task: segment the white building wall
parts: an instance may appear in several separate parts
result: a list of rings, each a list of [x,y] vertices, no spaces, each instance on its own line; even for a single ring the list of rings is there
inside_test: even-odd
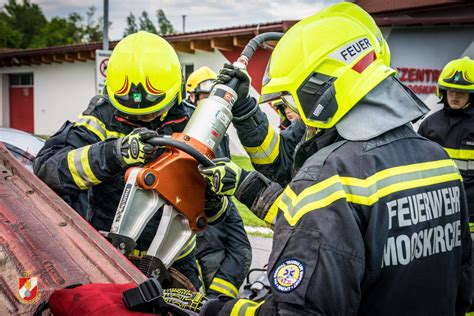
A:
[[[90,99],[95,95],[95,61],[80,62],[78,61],[73,63],[51,64],[4,68],[0,68],[0,87],[2,87],[0,122],[2,126],[8,126],[8,113],[9,109],[8,92],[8,74],[27,73],[33,73],[34,81],[34,125],[35,134],[44,135],[50,135],[59,129],[65,120],[75,120],[82,111],[86,109]],[[214,53],[198,51],[194,54],[177,53],[182,64],[193,64],[195,69],[205,65],[218,72],[224,64],[229,62],[217,49]],[[246,155],[246,154],[238,139],[235,129],[232,125],[228,131],[231,141],[231,153],[239,155]],[[267,105],[262,105],[262,109],[266,113],[273,127],[277,128],[279,124],[279,118],[275,111]],[[258,94],[252,87],[251,94],[258,99]]]
[[[88,61],[86,62],[80,62],[56,64],[47,64],[28,66],[5,68],[0,69],[0,74],[33,73],[34,83],[34,126],[35,134],[44,135],[50,135],[56,131],[63,124],[65,120],[74,120],[87,106],[90,99],[95,93],[95,61]],[[2,97],[2,109],[9,109],[9,101],[5,102]],[[8,94],[8,89],[1,89]]]

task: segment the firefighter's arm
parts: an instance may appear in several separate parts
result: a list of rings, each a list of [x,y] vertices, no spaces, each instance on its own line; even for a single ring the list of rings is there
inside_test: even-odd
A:
[[[96,135],[84,128],[68,121],[63,126],[60,130],[46,141],[45,145],[38,154],[34,164],[34,172],[39,177],[59,194],[71,194],[78,190],[83,190],[104,180],[110,174],[116,173],[122,169],[114,154],[114,141],[99,141]]]
[[[213,296],[224,295],[234,298],[237,297],[238,289],[243,282],[250,266],[252,257],[251,246],[244,228],[242,220],[235,205],[231,202],[227,210],[225,218],[223,219],[227,235],[225,242],[225,257],[221,263],[219,268],[216,273],[207,292]]]
[[[277,206],[279,197],[283,189],[279,184],[271,181],[259,172],[255,171],[249,172],[244,170],[228,159],[214,159],[215,166],[205,167],[199,165],[199,171],[208,183],[210,188],[216,193],[220,195],[234,195],[237,199],[248,207],[258,217],[270,224],[273,224],[276,217]]]
[[[66,122],[59,131],[46,141],[45,145],[36,158],[34,165],[34,170],[36,174],[59,194],[70,194],[78,190],[85,190],[104,181],[111,179],[118,173],[123,171],[129,165],[144,162],[147,153],[152,154],[152,146],[147,146],[140,140],[143,132],[135,130],[127,136],[116,132],[109,131],[98,117],[91,115],[82,115],[75,123]],[[146,136],[151,137],[155,136],[154,132],[148,131]]]
[[[246,108],[242,117],[234,116],[233,123],[239,138],[250,158],[254,168],[270,179],[279,183],[285,186],[291,179],[291,167],[293,163],[293,156],[296,146],[303,137],[305,132],[304,124],[300,122],[293,124],[283,132],[276,130],[270,125],[267,117],[253,98],[248,98],[245,104],[240,106]]]

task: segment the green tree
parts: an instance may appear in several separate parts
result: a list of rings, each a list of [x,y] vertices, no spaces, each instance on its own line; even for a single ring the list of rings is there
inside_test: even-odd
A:
[[[157,10],[157,14],[159,29],[160,30],[159,33],[161,35],[167,35],[175,33],[174,32],[174,30],[173,26],[166,16],[163,10],[162,9],[158,9],[160,10]]]
[[[157,30],[155,26],[151,20],[150,19],[147,12],[143,10],[141,18],[140,16],[139,19],[139,29],[145,31],[152,33],[157,34]]]
[[[18,4],[15,0],[9,0],[4,6],[4,21],[7,24],[3,28],[8,30],[8,28],[15,30],[11,35],[11,39],[5,42],[16,43],[18,48],[25,48],[29,47],[34,37],[38,35],[40,31],[47,23],[47,21],[41,9],[37,4],[33,4],[28,0],[24,0]],[[9,32],[5,35],[10,36]],[[21,33],[21,37],[17,35]],[[15,42],[19,40],[19,44]]]
[[[57,45],[61,45],[72,44],[77,43],[81,41],[82,34],[80,27],[77,26],[80,25],[82,17],[76,13],[74,13],[69,15],[67,19],[55,17],[41,29],[39,33],[32,41],[30,47],[37,48],[41,47],[45,47]]]
[[[127,17],[127,27],[125,28],[123,36],[125,37],[125,36],[138,32],[138,30],[139,30],[137,25],[136,18],[133,13],[130,13]]]
[[[101,41],[103,38],[103,18],[95,19],[96,7],[94,6],[90,6],[86,14],[86,24],[82,28],[82,37],[81,42],[88,42]],[[113,24],[109,21],[109,28]]]
[[[23,39],[23,34],[18,30],[14,29],[11,25],[9,18],[4,12],[0,12],[0,47],[19,48],[21,47],[22,37]]]

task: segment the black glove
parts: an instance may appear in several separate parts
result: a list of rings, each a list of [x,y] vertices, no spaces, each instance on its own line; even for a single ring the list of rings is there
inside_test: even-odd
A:
[[[237,99],[232,109],[232,113],[234,110],[238,110],[239,106],[243,104],[248,101],[249,96],[250,84],[251,80],[247,72],[237,68],[234,65],[226,63],[219,73],[215,82],[226,85],[234,78],[239,79],[239,84],[233,89],[237,94]]]
[[[149,139],[154,137],[158,137],[157,132],[150,130],[146,128],[135,128],[131,133],[124,137],[120,138],[116,140],[116,148],[115,153],[123,168],[127,167],[140,164],[144,164],[152,159],[157,148],[145,142]]]
[[[204,211],[208,220],[208,224],[214,224],[218,222],[223,218],[224,218],[229,204],[229,200],[227,196],[219,195],[212,191],[209,184],[206,187],[205,203],[204,207]]]

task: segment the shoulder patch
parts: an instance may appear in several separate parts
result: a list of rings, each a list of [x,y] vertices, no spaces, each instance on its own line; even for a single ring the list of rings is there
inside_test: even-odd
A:
[[[284,293],[288,293],[296,289],[300,284],[303,278],[305,273],[305,269],[304,265],[300,260],[294,259],[288,259],[281,262],[275,269],[272,275],[272,287],[278,291]]]

